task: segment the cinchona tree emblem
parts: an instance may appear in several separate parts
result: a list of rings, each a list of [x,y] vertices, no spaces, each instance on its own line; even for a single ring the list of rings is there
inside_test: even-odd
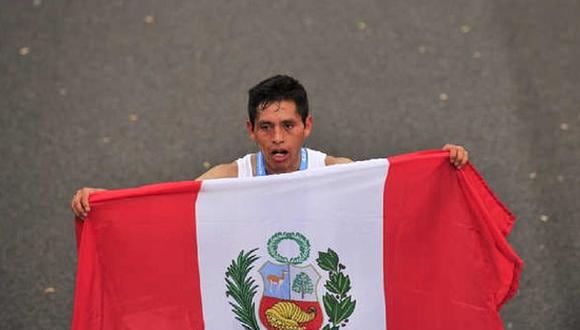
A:
[[[301,272],[296,275],[292,285],[292,290],[297,293],[301,293],[301,298],[304,298],[305,293],[310,294],[312,294],[314,289],[313,283],[311,278],[306,273],[302,272]]]
[[[230,304],[235,317],[245,330],[260,330],[260,324],[268,330],[337,330],[341,327],[346,327],[350,316],[354,313],[356,302],[349,293],[351,288],[350,277],[343,271],[347,268],[340,262],[338,254],[330,248],[325,252],[319,251],[316,265],[307,262],[310,256],[310,242],[303,234],[296,232],[278,232],[271,236],[266,245],[268,253],[273,260],[266,260],[258,270],[263,282],[261,295],[257,312],[254,299],[259,287],[256,281],[250,274],[259,258],[256,254],[257,248],[247,252],[241,251],[226,270],[226,296],[230,298]],[[297,255],[287,255],[280,252],[280,244],[284,241],[293,242],[298,248]],[[323,285],[326,291],[322,297],[323,312],[317,291],[321,277],[319,270],[325,271],[327,278]]]

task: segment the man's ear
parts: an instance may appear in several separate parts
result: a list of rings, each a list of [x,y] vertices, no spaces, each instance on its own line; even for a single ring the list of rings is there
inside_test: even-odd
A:
[[[248,134],[249,137],[254,141],[256,140],[254,130],[254,126],[253,124],[249,119],[246,123],[246,127]]]
[[[310,134],[312,129],[313,123],[313,117],[310,115],[308,115],[304,123],[305,127],[304,132],[305,130],[305,137],[308,137]]]

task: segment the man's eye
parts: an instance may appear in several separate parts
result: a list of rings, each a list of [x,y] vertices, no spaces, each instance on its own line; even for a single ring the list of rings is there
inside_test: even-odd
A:
[[[286,129],[290,129],[294,127],[295,125],[292,123],[287,123],[284,125]]]
[[[261,125],[259,128],[262,130],[266,130],[270,129],[270,126],[268,125]]]

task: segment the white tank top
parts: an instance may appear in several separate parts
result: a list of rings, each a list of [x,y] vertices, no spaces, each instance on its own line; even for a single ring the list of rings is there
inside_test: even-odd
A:
[[[254,177],[254,170],[252,166],[251,160],[252,154],[248,154],[243,157],[238,159],[237,158],[238,173],[238,177]],[[325,153],[310,149],[307,148],[308,156],[308,162],[307,169],[318,168],[326,166],[325,161],[326,157]]]

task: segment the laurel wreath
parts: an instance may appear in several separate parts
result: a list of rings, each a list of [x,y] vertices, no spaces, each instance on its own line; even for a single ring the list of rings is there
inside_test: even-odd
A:
[[[347,295],[351,288],[351,284],[350,277],[342,271],[347,267],[341,263],[336,252],[328,247],[327,252],[320,251],[319,256],[316,261],[320,268],[328,272],[328,279],[324,285],[327,291],[323,297],[323,302],[325,311],[328,317],[329,322],[321,330],[337,330],[347,325],[349,318],[354,312],[356,305],[356,301],[352,299],[352,295]]]
[[[307,260],[310,254],[310,244],[307,238],[303,235],[297,232],[277,232],[268,240],[267,244],[268,252],[272,258],[281,263],[295,265],[300,264]],[[286,257],[281,255],[278,251],[278,247],[280,243],[285,240],[292,240],[298,245],[299,249],[299,255],[291,258]]]
[[[236,319],[240,322],[245,330],[260,330],[255,314],[255,304],[253,301],[258,287],[252,277],[247,275],[253,268],[253,263],[260,258],[253,253],[258,249],[253,249],[246,253],[242,250],[236,259],[232,261],[225,274],[226,288],[226,297],[232,297],[234,301],[228,302],[232,307],[232,312],[236,315]]]

